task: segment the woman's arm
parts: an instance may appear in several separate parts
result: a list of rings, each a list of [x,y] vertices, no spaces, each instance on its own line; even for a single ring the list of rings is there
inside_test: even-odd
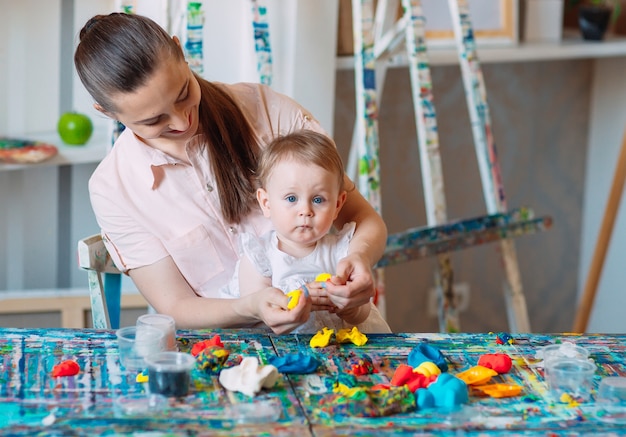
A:
[[[356,222],[356,230],[349,244],[348,255],[338,263],[335,274],[327,285],[327,290],[330,301],[340,310],[359,306],[368,302],[375,295],[375,285],[371,269],[381,257],[385,249],[387,237],[387,228],[381,217],[356,189],[348,190],[347,200],[339,214],[335,224],[338,229],[342,228],[344,224],[350,221]],[[347,187],[354,187],[353,181],[346,177],[345,182]],[[321,300],[312,302],[316,305],[329,304]]]
[[[269,287],[238,299],[205,298],[197,296],[185,280],[169,256],[151,265],[130,270],[129,275],[144,297],[157,312],[167,314],[175,318],[177,327],[185,329],[218,328],[234,328],[250,326],[262,321],[277,334],[289,332],[307,320],[309,315],[311,303],[309,299],[302,299],[293,310],[287,310],[288,297],[276,289]]]
[[[371,307],[370,303],[366,303],[366,304],[353,308],[346,309],[342,311],[336,313],[339,317],[349,324],[353,325],[357,325],[363,323],[368,317],[370,313]]]
[[[240,296],[247,296],[261,289],[272,286],[271,277],[265,277],[261,274],[248,257],[245,254],[240,258],[238,276],[239,284],[238,284]]]

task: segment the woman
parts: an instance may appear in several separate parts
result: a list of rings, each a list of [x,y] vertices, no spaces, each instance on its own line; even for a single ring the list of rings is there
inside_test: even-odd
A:
[[[338,228],[351,221],[356,222],[358,230],[350,244],[348,255],[337,266],[336,274],[326,290],[301,301],[293,310],[287,310],[288,298],[276,289],[259,287],[259,291],[238,299],[224,299],[219,292],[232,275],[238,258],[237,234],[247,231],[261,236],[272,226],[256,206],[254,176],[260,150],[275,137],[304,128],[324,133],[319,124],[305,109],[289,98],[259,84],[225,84],[209,82],[193,74],[186,63],[179,40],[171,37],[158,25],[145,16],[115,13],[92,17],[82,29],[74,60],[80,79],[95,101],[95,109],[127,126],[110,153],[97,168],[89,182],[91,202],[106,245],[118,268],[128,273],[142,294],[157,311],[173,316],[179,328],[228,328],[250,326],[261,321],[277,333],[288,332],[307,320],[310,311],[332,307],[343,309],[361,305],[374,295],[371,268],[382,254],[386,240],[386,228],[381,218],[355,189],[350,190],[345,204],[335,223]],[[347,187],[355,186],[346,178]]]

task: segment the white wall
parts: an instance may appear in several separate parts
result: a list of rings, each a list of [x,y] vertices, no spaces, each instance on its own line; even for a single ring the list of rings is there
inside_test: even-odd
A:
[[[626,82],[624,78],[626,70],[626,57],[599,59],[595,61],[591,108],[589,145],[587,158],[585,200],[583,211],[583,222],[579,279],[580,295],[583,291],[601,223],[604,216],[607,201],[623,136],[626,135]],[[626,195],[622,195],[622,199],[616,217],[611,241],[607,251],[604,265],[596,293],[594,307],[591,313],[587,329],[590,332],[625,333],[624,310],[626,306],[626,211]]]
[[[18,1],[0,0],[0,82],[0,134],[15,135],[27,131],[35,132],[45,130],[58,119],[59,96],[60,32],[58,24],[60,20],[60,0],[22,0]]]

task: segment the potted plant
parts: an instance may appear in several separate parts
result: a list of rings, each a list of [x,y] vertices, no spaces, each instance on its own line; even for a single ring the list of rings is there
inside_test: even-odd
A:
[[[578,19],[579,25],[582,35],[585,40],[589,40],[598,41],[603,39],[610,22],[616,20],[621,12],[621,0],[570,0],[570,6],[578,6]]]

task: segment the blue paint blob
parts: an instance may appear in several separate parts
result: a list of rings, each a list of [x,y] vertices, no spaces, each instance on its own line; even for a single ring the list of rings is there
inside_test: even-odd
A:
[[[435,404],[435,400],[433,395],[428,389],[424,388],[419,388],[415,393],[416,402],[418,409],[433,408]]]
[[[299,352],[297,353],[284,355],[279,357],[271,357],[269,360],[270,364],[276,367],[279,372],[285,374],[306,374],[314,372],[319,367],[320,363],[313,356]]]
[[[426,342],[423,342],[411,350],[408,357],[408,365],[414,368],[416,368],[424,362],[434,362],[442,372],[446,372],[448,370],[448,366],[444,356],[443,355],[440,350],[430,345]]]
[[[437,380],[428,386],[427,390],[433,395],[435,406],[440,407],[454,407],[468,402],[469,400],[468,389],[466,383],[460,379],[452,375],[445,373],[443,373],[438,376]]]

